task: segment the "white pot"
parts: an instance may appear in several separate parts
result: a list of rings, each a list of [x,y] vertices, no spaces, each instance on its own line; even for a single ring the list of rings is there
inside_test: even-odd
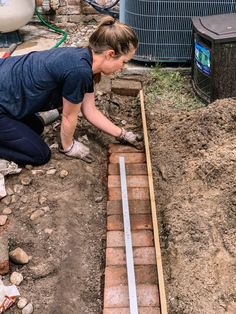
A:
[[[25,25],[30,21],[33,16],[35,7],[35,0],[0,0],[0,32],[4,32],[2,33],[14,31]]]

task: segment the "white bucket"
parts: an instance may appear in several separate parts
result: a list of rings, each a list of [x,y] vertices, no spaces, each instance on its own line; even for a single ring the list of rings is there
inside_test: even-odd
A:
[[[35,7],[35,0],[0,0],[0,32],[4,33],[14,31],[25,25],[30,21],[33,16]]]

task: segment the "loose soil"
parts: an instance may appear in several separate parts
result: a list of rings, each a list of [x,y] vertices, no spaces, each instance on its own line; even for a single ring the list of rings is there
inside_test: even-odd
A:
[[[174,103],[165,102],[160,99],[154,103],[148,104],[148,115],[150,140],[159,219],[161,234],[162,251],[169,311],[172,314],[176,313],[211,314],[236,313],[236,283],[235,279],[236,269],[236,150],[236,101],[231,99],[218,101],[206,107],[188,112],[174,108]]]
[[[189,111],[175,107],[173,102],[157,99],[146,103],[149,134],[159,222],[169,314],[213,314],[236,314],[236,283],[235,279],[236,263],[236,180],[236,101],[229,99],[218,101],[206,107]],[[52,159],[47,165],[30,169],[24,168],[20,174],[7,176],[5,185],[15,192],[0,201],[0,211],[9,205],[13,212],[7,226],[2,227],[1,232],[6,228],[9,235],[10,250],[19,246],[33,257],[27,265],[21,266],[11,263],[10,273],[16,270],[23,274],[24,280],[19,288],[21,295],[33,303],[36,314],[102,314],[103,284],[106,230],[107,172],[107,147],[114,139],[90,126],[82,117],[75,132],[77,137],[90,147],[92,153],[95,157],[95,163],[87,164],[79,160],[70,159],[59,153],[56,147],[52,145]],[[117,124],[137,132],[141,132],[140,106],[137,98],[114,95],[110,93],[110,79],[104,79],[98,87],[97,100],[98,108]],[[59,126],[57,122],[46,128],[45,138],[49,145],[58,144],[59,134]],[[33,212],[43,207],[44,215],[32,221],[30,217]],[[20,310],[14,305],[7,313],[19,314]],[[29,185],[21,185],[24,177],[33,179]],[[61,170],[68,170],[68,175],[63,178],[59,177]],[[6,283],[10,280],[8,275],[3,278]],[[53,175],[52,169],[57,170]]]

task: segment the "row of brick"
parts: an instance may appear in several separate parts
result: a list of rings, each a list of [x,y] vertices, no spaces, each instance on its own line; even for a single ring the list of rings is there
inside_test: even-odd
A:
[[[129,304],[128,287],[125,252],[124,229],[122,212],[121,189],[119,170],[119,157],[124,156],[125,158],[128,195],[132,237],[134,263],[137,293],[138,306],[140,314],[156,314],[160,313],[159,298],[157,279],[156,261],[153,234],[152,221],[150,208],[148,180],[145,154],[131,147],[120,145],[111,144],[109,150],[108,181],[107,225],[107,235],[106,258],[104,300],[104,309],[103,314],[130,314]]]

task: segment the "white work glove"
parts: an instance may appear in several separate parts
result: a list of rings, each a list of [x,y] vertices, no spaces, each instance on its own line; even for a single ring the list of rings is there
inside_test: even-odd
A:
[[[94,159],[90,153],[90,151],[88,147],[81,143],[75,140],[74,139],[72,145],[69,150],[66,151],[62,149],[60,149],[60,152],[65,154],[65,155],[73,158],[77,158],[89,163],[90,163],[95,160]]]
[[[121,130],[121,135],[116,139],[122,143],[126,143],[130,144],[136,148],[138,149],[142,149],[143,147],[142,145],[140,136],[136,134],[131,131],[128,131],[123,128]]]

